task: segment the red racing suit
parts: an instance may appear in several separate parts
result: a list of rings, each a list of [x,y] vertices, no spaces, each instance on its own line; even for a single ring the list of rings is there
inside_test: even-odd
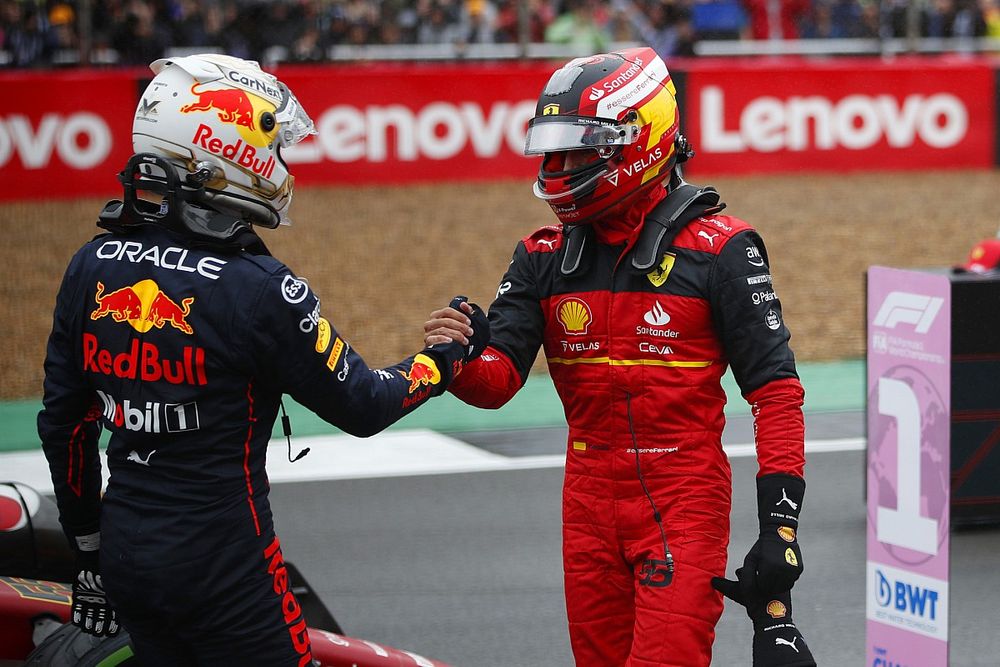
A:
[[[588,240],[579,269],[568,274],[562,269],[567,235],[558,227],[543,227],[520,242],[489,311],[493,343],[448,389],[462,400],[478,407],[498,408],[522,387],[540,346],[544,347],[550,375],[562,402],[569,428],[563,495],[563,551],[566,601],[572,647],[578,665],[710,665],[715,626],[723,610],[722,598],[710,585],[712,576],[724,576],[727,554],[731,491],[730,465],[721,445],[726,397],[720,381],[728,365],[754,412],[759,473],[803,473],[804,422],[801,408],[804,397],[761,237],[743,220],[719,214],[700,216],[682,228],[650,272],[636,272],[628,260],[639,229],[622,246]],[[668,586],[661,567],[668,546],[676,569]]]

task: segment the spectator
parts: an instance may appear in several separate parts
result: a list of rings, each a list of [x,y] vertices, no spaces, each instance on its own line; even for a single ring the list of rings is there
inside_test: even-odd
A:
[[[742,0],[749,16],[751,38],[756,40],[777,39],[799,39],[799,25],[809,8],[809,0]]]
[[[496,43],[495,27],[498,13],[496,6],[489,0],[465,0],[462,5],[459,17],[458,25],[459,41],[463,43],[477,43],[481,44]]]
[[[597,0],[567,0],[566,11],[557,17],[545,30],[545,42],[568,45],[581,54],[605,51],[609,41],[608,35],[603,24],[599,22]]]
[[[692,6],[692,20],[695,31],[699,39],[708,40],[735,40],[740,38],[744,32],[747,24],[747,17],[743,7],[739,0],[696,0]]]
[[[10,54],[12,64],[17,67],[29,67],[47,63],[51,56],[52,46],[50,39],[48,21],[36,5],[25,3],[10,3],[7,10],[8,23],[9,27],[5,30],[3,46]]]
[[[651,0],[642,7],[628,0],[615,0],[614,6],[625,15],[632,25],[639,40],[654,49],[661,58],[680,55],[684,56],[693,55],[693,30],[687,6],[676,0]]]
[[[121,64],[133,65],[146,64],[162,57],[165,51],[172,43],[170,36],[154,19],[154,10],[151,5],[140,0],[133,0],[128,6],[124,22],[115,33],[112,43],[119,55]]]
[[[452,7],[444,4],[444,0],[432,0],[427,6],[421,18],[417,34],[417,42],[421,44],[452,44],[460,41],[460,34],[456,16],[452,12]]]

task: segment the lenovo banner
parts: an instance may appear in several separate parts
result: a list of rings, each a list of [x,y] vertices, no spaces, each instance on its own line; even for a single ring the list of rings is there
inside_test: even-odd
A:
[[[820,62],[797,60],[686,60],[667,63],[681,84],[681,125],[698,153],[689,166],[697,174],[898,169],[987,168],[995,163],[995,72],[986,60],[899,59],[893,63],[857,59]],[[282,67],[274,72],[293,89],[315,122],[318,133],[283,154],[300,184],[375,184],[533,178],[538,159],[522,157],[526,123],[533,115],[539,93],[558,62],[435,64],[366,64]],[[0,166],[6,179],[0,200],[116,194],[115,176],[131,153],[131,128],[144,82],[152,75],[145,69],[0,73],[8,103],[0,114]]]
[[[688,70],[685,113],[682,123],[698,153],[691,169],[712,174],[764,172],[966,168],[985,168],[994,165],[995,110],[993,69],[982,60],[913,58],[889,62],[859,59],[769,64],[765,61],[703,62]]]
[[[868,273],[868,405],[866,623],[866,665],[947,666],[949,639],[949,585],[951,358],[951,286],[947,275],[871,266]]]
[[[499,178],[531,178],[537,168],[537,160],[522,156],[527,122],[534,115],[537,98],[553,68],[545,63],[500,65],[407,66],[375,65],[346,68],[285,68],[278,73],[298,97],[315,121],[317,134],[283,154],[300,182],[375,184]]]
[[[63,72],[0,72],[0,81],[7,101],[0,113],[0,169],[4,176],[4,188],[0,189],[0,200],[116,194],[119,190],[114,175],[123,168],[131,153],[131,126],[137,103],[136,73],[130,70],[105,72],[89,71]]]

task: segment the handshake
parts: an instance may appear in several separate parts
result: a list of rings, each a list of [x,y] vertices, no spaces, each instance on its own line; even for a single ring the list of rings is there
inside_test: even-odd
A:
[[[486,314],[480,306],[469,303],[465,296],[455,296],[447,307],[432,312],[429,319],[424,325],[424,342],[428,350],[434,352],[443,351],[454,345],[461,347],[461,357],[453,375],[457,375],[464,365],[479,357],[489,344],[491,338],[490,327]]]

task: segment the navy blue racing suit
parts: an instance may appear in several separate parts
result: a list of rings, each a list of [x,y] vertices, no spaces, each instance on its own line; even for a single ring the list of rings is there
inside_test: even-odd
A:
[[[335,426],[357,436],[374,435],[443,390],[463,362],[459,345],[435,346],[385,369],[371,369],[321,313],[319,298],[306,283],[270,255],[213,250],[157,224],[145,224],[128,232],[99,235],[74,255],[59,290],[45,364],[44,407],[38,417],[38,429],[51,472],[62,523],[69,537],[101,532],[101,567],[105,588],[144,665],[225,664],[280,666],[309,664],[311,658],[305,620],[289,586],[269,507],[265,455],[282,394],[287,394]],[[107,454],[111,480],[102,501],[98,440],[103,425],[112,431]]]

